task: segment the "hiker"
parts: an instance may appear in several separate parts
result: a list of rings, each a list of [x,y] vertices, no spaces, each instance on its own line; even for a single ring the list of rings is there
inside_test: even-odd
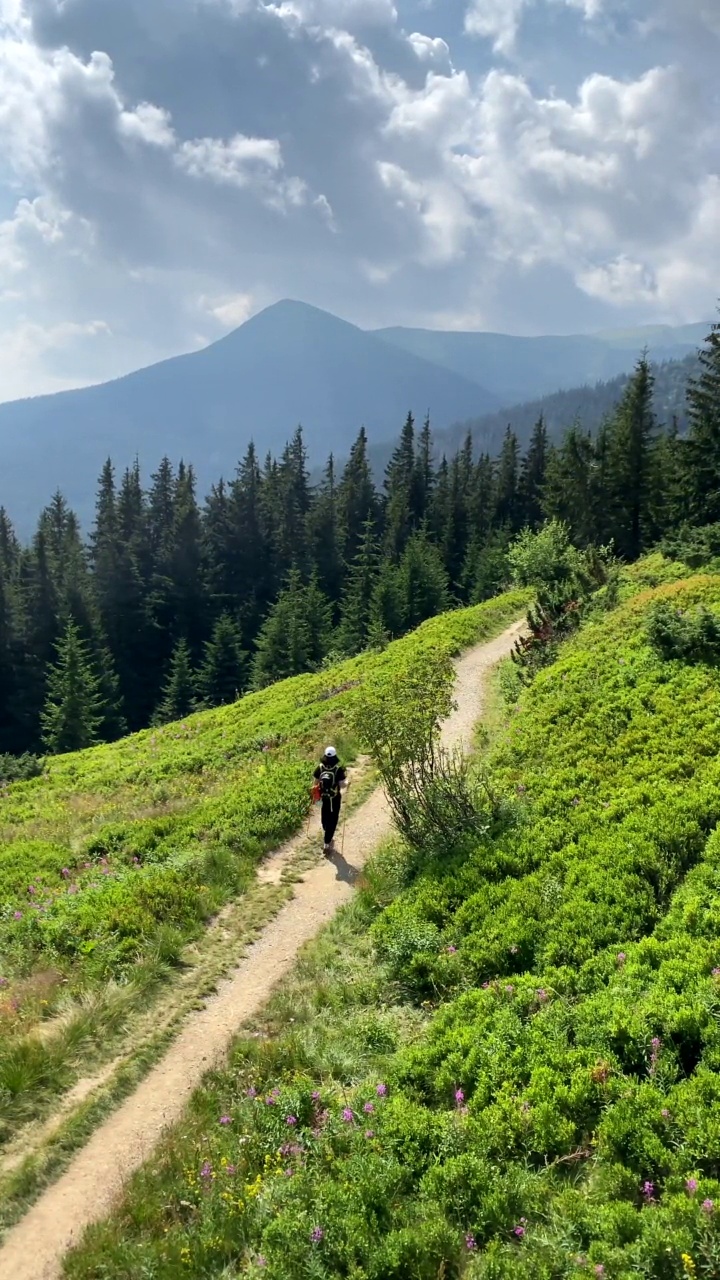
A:
[[[324,835],[324,855],[329,858],[334,851],[334,837],[339,821],[342,799],[341,790],[346,784],[346,770],[340,763],[336,749],[330,745],[326,750],[319,765],[314,772],[315,783],[314,796],[322,803],[321,818]]]

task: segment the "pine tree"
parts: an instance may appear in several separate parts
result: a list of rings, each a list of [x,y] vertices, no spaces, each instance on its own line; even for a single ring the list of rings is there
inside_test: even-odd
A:
[[[247,674],[247,655],[242,646],[242,635],[237,622],[227,614],[223,614],[215,624],[211,638],[206,644],[197,682],[199,691],[204,703],[210,708],[234,702],[245,689]]]
[[[342,603],[340,624],[338,634],[338,648],[350,656],[361,652],[367,645],[370,632],[372,599],[377,571],[379,552],[374,524],[370,519],[366,524],[364,537],[348,576]]]
[[[422,430],[418,438],[413,481],[413,502],[415,519],[418,526],[429,518],[432,504],[435,481],[432,434],[429,415],[426,415]]]
[[[85,749],[98,741],[104,711],[99,682],[85,644],[75,623],[70,620],[57,646],[57,661],[48,671],[45,708],[41,717],[44,743],[51,753],[58,754]]]
[[[654,379],[645,353],[638,362],[620,403],[610,423],[608,432],[609,506],[612,516],[613,539],[618,553],[629,561],[636,560],[651,537],[652,490],[651,485],[656,426],[653,408],[653,393]]]
[[[173,651],[167,679],[163,689],[163,696],[154,718],[156,724],[164,724],[183,719],[196,709],[196,682],[192,664],[192,654],[188,643],[183,637],[177,643]]]
[[[700,355],[700,374],[691,382],[688,390],[689,430],[687,445],[686,488],[693,522],[700,525],[720,522],[720,323],[714,323]]]
[[[402,635],[405,629],[405,611],[400,567],[392,562],[389,558],[385,558],[381,564],[372,593],[368,637],[368,643],[374,645],[386,642]]]
[[[171,585],[172,618],[170,623],[172,636],[182,636],[187,640],[193,653],[197,651],[206,632],[201,573],[201,525],[195,490],[195,480],[193,468],[180,462],[174,498],[170,553],[168,569]]]
[[[291,441],[284,450],[277,471],[272,502],[275,521],[274,541],[277,571],[284,577],[292,568],[298,568],[304,574],[308,572],[309,562],[307,539],[307,521],[311,503],[307,465],[307,455],[303,439],[302,429],[298,427]]]
[[[556,519],[568,525],[573,540],[577,545],[585,547],[596,541],[595,492],[593,474],[596,456],[592,438],[575,423],[567,432],[560,448],[551,447],[548,452],[543,499],[543,512],[546,519]]]

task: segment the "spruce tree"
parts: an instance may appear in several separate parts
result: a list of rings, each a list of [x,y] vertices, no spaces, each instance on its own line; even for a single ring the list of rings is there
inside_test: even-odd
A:
[[[510,426],[508,425],[497,466],[496,477],[495,504],[494,523],[499,527],[504,527],[511,532],[517,531],[521,524],[521,515],[519,495],[519,449],[517,437]]]
[[[247,676],[247,653],[243,650],[241,632],[236,620],[224,613],[216,622],[210,639],[205,646],[202,664],[198,674],[197,685],[204,704],[210,708],[235,702],[245,689]]]
[[[292,570],[285,588],[272,608],[259,634],[253,666],[253,686],[260,689],[271,683],[317,668],[331,647],[332,639],[332,622],[330,606],[316,579],[305,585],[298,570]]]
[[[416,505],[413,500],[415,491],[415,439],[413,414],[408,413],[399,443],[393,452],[385,474],[384,487],[386,496],[385,507],[385,530],[384,545],[386,553],[395,561],[400,557],[416,524],[417,516]]]
[[[340,546],[334,462],[331,454],[327,464],[323,481],[315,495],[307,517],[307,535],[309,558],[324,593],[334,606],[338,604],[341,594],[343,578],[343,567]]]
[[[690,383],[688,391],[689,427],[687,446],[686,490],[690,506],[690,513],[694,523],[700,525],[720,522],[720,323],[714,323],[700,355],[700,375]]]
[[[400,567],[386,557],[381,564],[372,592],[368,638],[368,643],[374,645],[385,643],[402,635],[405,629],[405,611]]]
[[[162,699],[157,709],[154,719],[156,724],[164,724],[183,719],[196,709],[196,681],[193,669],[191,649],[186,639],[182,638],[177,643],[172,653],[167,680],[164,686]]]
[[[615,546],[620,556],[630,561],[636,560],[651,538],[653,448],[655,444],[656,425],[653,409],[653,393],[654,379],[645,353],[638,363],[609,426],[608,435],[609,505],[612,518],[612,533]]]
[[[412,630],[428,619],[448,609],[450,605],[450,596],[448,578],[439,550],[432,544],[424,533],[415,533],[407,545],[400,564],[397,578],[402,612],[402,627],[404,631]]]
[[[417,442],[413,483],[413,502],[415,519],[419,526],[429,518],[432,503],[435,481],[433,458],[433,442],[429,415],[427,415]]]
[[[542,499],[546,473],[548,450],[548,436],[544,415],[541,414],[534,428],[527,452],[522,463],[519,485],[520,523],[536,531],[543,521]]]
[[[379,552],[373,521],[367,520],[363,540],[348,575],[342,601],[340,622],[337,641],[340,650],[349,655],[357,654],[366,647],[370,633],[372,600],[378,564]]]
[[[51,753],[58,754],[81,750],[97,743],[104,712],[99,682],[86,646],[75,623],[70,619],[57,646],[57,662],[48,670],[46,702],[41,718],[44,744]]]
[[[363,427],[350,450],[350,455],[337,488],[337,504],[339,539],[341,555],[346,564],[352,564],[363,540],[368,520],[377,524],[379,513],[378,499],[367,457],[367,435]]]

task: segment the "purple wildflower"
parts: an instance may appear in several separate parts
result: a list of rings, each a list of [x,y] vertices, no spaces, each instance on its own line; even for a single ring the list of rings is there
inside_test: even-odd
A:
[[[514,1229],[514,1235],[518,1238],[522,1238],[525,1234],[525,1228],[521,1225],[517,1225]]]
[[[447,949],[448,954],[453,955],[457,953],[457,948],[454,946],[448,946]]]
[[[712,970],[712,974],[715,978],[716,977],[720,976],[720,968],[717,967]]]
[[[294,1172],[292,1168],[287,1168],[284,1172],[284,1176],[287,1178],[294,1176]]]
[[[202,1167],[200,1172],[200,1176],[204,1179],[209,1179],[212,1175],[212,1168],[211,1164],[206,1160]]]
[[[538,1001],[543,1004],[548,999],[547,992],[543,989],[538,989],[536,993]]]
[[[354,1116],[353,1111],[349,1108],[344,1108],[342,1112],[342,1119],[347,1123],[352,1123],[354,1120]]]
[[[596,1264],[594,1271],[596,1276],[603,1277],[605,1274],[605,1268],[603,1264]]]
[[[468,1251],[474,1251],[477,1247],[477,1243],[475,1238],[473,1234],[470,1233],[465,1236],[465,1244]]]
[[[311,1096],[312,1097],[312,1101],[316,1102],[320,1100],[321,1096],[320,1092],[316,1091],[314,1091]]]
[[[318,1243],[322,1241],[324,1237],[324,1231],[320,1226],[316,1226],[311,1233],[310,1239],[314,1243]]]
[[[253,1099],[257,1098],[257,1090],[252,1086],[247,1090],[246,1095],[249,1099]]]
[[[710,1199],[705,1199],[702,1204],[702,1210],[707,1214],[712,1214],[714,1210],[714,1202]]]
[[[32,884],[28,886],[28,892],[31,896],[36,894],[36,887]]]
[[[620,952],[617,956],[617,963],[621,966],[625,964],[626,958],[626,953]]]
[[[267,1259],[263,1255],[259,1255],[256,1259],[256,1265],[261,1268],[267,1267]]]
[[[63,868],[61,872],[61,875],[65,878],[69,878],[70,874],[71,874],[69,869],[67,868]]]
[[[363,1109],[366,1114],[372,1114],[375,1109],[373,1102],[366,1102]]]
[[[655,1188],[653,1181],[647,1181],[643,1184],[642,1193],[645,1199],[649,1201],[653,1199]]]
[[[277,1104],[277,1099],[274,1095],[269,1095],[265,1101],[267,1106],[273,1106]]]
[[[507,994],[513,994],[514,990],[514,988],[513,984],[507,984],[505,988]]]
[[[686,1189],[691,1196],[697,1191],[698,1184],[696,1178],[690,1178],[686,1180],[685,1185]]]
[[[232,1123],[231,1117],[227,1115],[223,1115],[220,1119],[219,1123],[223,1126],[226,1126]]]
[[[663,1108],[661,1111],[661,1115],[664,1119],[668,1119],[670,1116],[670,1112],[667,1108]]]
[[[376,1094],[380,1097],[385,1097],[387,1094],[387,1085],[383,1083],[377,1085]]]
[[[375,1132],[372,1130],[366,1130],[365,1134],[365,1138],[369,1140],[373,1139],[375,1136]]]
[[[458,1089],[455,1093],[455,1100],[458,1105],[464,1104],[465,1099],[465,1095],[462,1089]]]
[[[22,912],[18,911],[14,911],[14,919],[20,921],[23,917]]]
[[[291,1127],[296,1126],[298,1122],[296,1117],[292,1115],[288,1115],[286,1118],[286,1124]]]
[[[237,1171],[236,1166],[231,1164],[227,1166],[225,1171],[227,1176],[231,1177],[235,1175]]]

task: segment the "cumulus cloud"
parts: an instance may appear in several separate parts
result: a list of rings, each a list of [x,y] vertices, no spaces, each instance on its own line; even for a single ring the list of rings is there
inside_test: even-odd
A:
[[[466,36],[450,35],[436,6],[405,0],[399,15],[391,0],[103,0],[0,0],[0,170],[6,177],[0,237],[0,347],[16,352],[18,371],[0,390],[44,387],[49,379],[92,380],[197,344],[201,332],[230,328],[278,296],[300,296],[363,323],[462,323],[473,317],[523,328],[530,313],[566,330],[619,313],[631,320],[695,318],[710,314],[720,272],[716,63],[715,0],[687,0],[681,25],[674,0],[621,0],[636,70],[630,75],[610,32],[602,46],[592,43],[592,24],[617,14],[619,0],[477,0],[465,5]],[[532,80],[506,59],[521,49],[530,12],[553,14],[553,30],[565,38],[544,84],[542,60],[534,60]],[[22,356],[6,338],[25,333]],[[562,93],[551,89],[563,57]],[[602,47],[602,70],[587,70]],[[100,317],[113,334],[93,330]],[[478,65],[478,40],[488,61]]]

